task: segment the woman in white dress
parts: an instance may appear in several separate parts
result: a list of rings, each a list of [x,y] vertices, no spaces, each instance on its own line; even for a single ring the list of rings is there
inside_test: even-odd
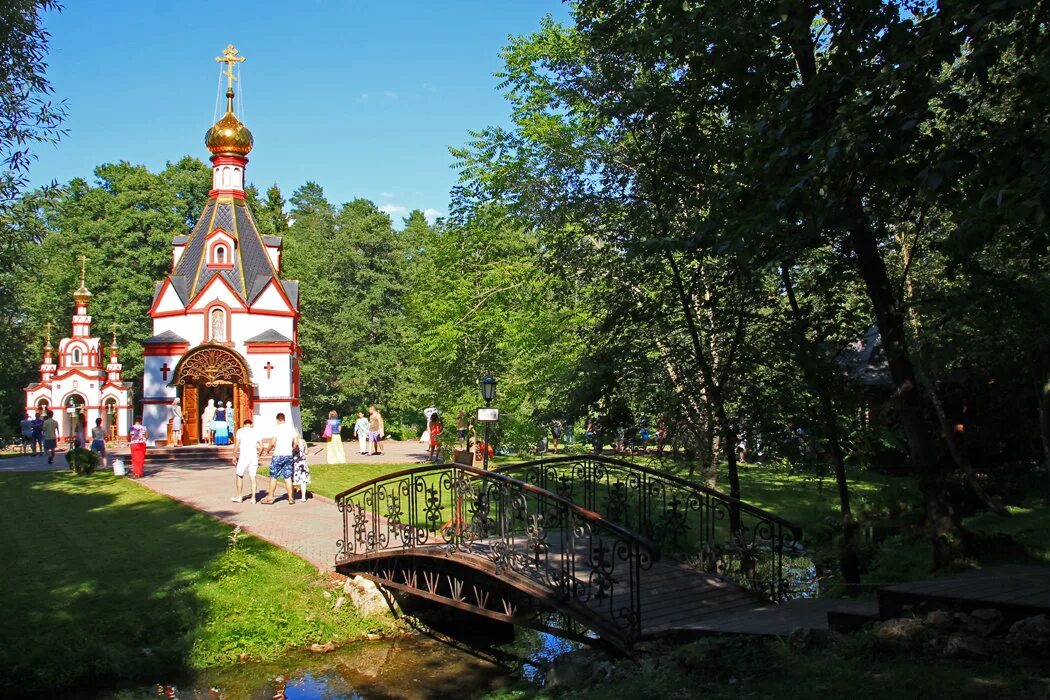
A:
[[[209,399],[207,405],[201,415],[201,442],[205,444],[211,444],[212,441],[211,436],[212,422],[214,419],[216,411],[214,399]]]
[[[177,446],[181,445],[183,425],[183,416],[181,407],[179,403],[176,403],[172,408],[172,441],[173,445]]]

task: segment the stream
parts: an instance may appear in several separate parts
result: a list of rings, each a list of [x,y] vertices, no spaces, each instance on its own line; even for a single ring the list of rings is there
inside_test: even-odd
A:
[[[202,671],[186,678],[161,679],[150,685],[107,690],[78,696],[84,700],[137,700],[149,698],[236,700],[312,700],[316,699],[419,700],[454,697],[463,700],[478,698],[504,687],[524,682],[542,683],[543,663],[580,645],[547,634],[518,629],[514,640],[498,648],[502,663],[475,653],[464,647],[455,647],[421,634],[389,640],[349,644],[325,655],[302,652],[291,653],[274,662],[241,664]]]

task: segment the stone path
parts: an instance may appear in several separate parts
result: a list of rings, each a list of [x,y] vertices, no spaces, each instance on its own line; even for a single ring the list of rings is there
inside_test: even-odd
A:
[[[29,454],[0,458],[0,472],[26,472],[63,470],[68,468],[65,459],[65,448],[57,452],[53,464],[48,464],[46,458],[42,456],[33,456]]]
[[[144,486],[218,518],[299,556],[326,572],[333,569],[337,540],[342,537],[342,517],[332,500],[310,493],[308,502],[297,500],[295,505],[289,505],[281,487],[279,500],[270,505],[252,504],[250,499],[238,504],[230,500],[235,487],[233,467],[166,467],[151,469],[147,455],[146,476],[138,482]],[[425,455],[417,442],[389,442],[386,455],[373,457],[356,454],[356,443],[345,443],[347,460],[351,463],[381,462],[394,464],[412,462]],[[264,466],[258,476],[259,498],[269,483]],[[310,464],[325,463],[323,445],[318,445],[323,451],[319,454],[311,454]]]

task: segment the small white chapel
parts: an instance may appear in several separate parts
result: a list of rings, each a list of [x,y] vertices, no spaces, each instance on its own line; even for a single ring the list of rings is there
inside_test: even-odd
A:
[[[144,341],[143,420],[155,445],[169,444],[174,406],[181,406],[184,421],[182,444],[196,444],[202,438],[202,414],[209,400],[233,405],[233,426],[240,426],[248,416],[264,431],[274,426],[276,413],[283,412],[291,424],[301,430],[299,387],[298,282],[281,278],[282,238],[261,235],[245,199],[245,170],[254,142],[252,134],[234,113],[234,69],[244,59],[231,44],[217,60],[226,64],[226,113],[205,133],[205,145],[211,153],[212,183],[208,201],[191,233],[173,238],[171,272],[157,285],[150,311],[154,335]]]

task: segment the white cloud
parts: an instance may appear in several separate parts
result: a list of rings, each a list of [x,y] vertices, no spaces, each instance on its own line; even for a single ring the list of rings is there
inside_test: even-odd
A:
[[[360,103],[367,102],[369,97],[368,93],[361,93],[356,100],[356,101]]]
[[[388,203],[378,207],[379,210],[391,216],[407,214],[408,210],[406,207]]]
[[[441,212],[436,209],[432,208],[428,208],[423,211],[424,216],[429,224],[433,224],[438,217],[442,215]]]
[[[390,98],[395,98],[397,97],[397,93],[395,91],[391,90],[387,90],[383,93],[385,97]]]
[[[387,192],[384,191],[379,193],[382,198],[387,199],[391,199],[395,196],[394,195],[393,193]]]

